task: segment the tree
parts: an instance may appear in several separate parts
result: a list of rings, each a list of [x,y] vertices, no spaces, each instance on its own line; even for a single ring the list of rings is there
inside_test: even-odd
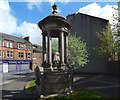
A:
[[[111,28],[110,24],[107,26],[105,27],[107,28],[103,29],[103,31],[97,34],[97,38],[98,37],[100,41],[100,46],[99,44],[97,48],[96,46],[96,50],[99,55],[106,56],[108,59],[108,61],[114,61],[118,60],[117,54],[115,53],[117,53],[117,49],[118,45],[116,44],[114,36]]]
[[[57,43],[58,39],[54,38],[52,40],[52,51],[54,52],[58,52],[58,41]]]
[[[86,43],[83,42],[80,37],[78,37],[75,35],[71,36],[69,36],[68,41],[68,62],[70,65],[74,65],[74,68],[76,68],[80,66],[85,66],[83,65],[87,64],[88,60],[88,56]]]
[[[67,59],[69,65],[71,65],[68,67],[73,67],[74,65],[74,68],[79,68],[77,67],[84,66],[86,63],[87,65],[88,60],[88,56],[86,43],[83,42],[80,37],[75,36],[77,35],[71,35],[73,36],[69,36],[68,39],[68,58],[67,56],[68,61]],[[52,44],[53,52],[56,51],[54,52],[58,51],[57,47],[58,43],[56,39],[54,40],[53,40]]]
[[[115,39],[115,41],[117,45],[118,61],[119,59],[120,61],[120,0],[118,3],[118,8],[114,8],[113,6],[114,11],[115,9],[116,11],[117,12],[113,14],[113,19],[114,19],[112,24],[113,28],[112,29]]]

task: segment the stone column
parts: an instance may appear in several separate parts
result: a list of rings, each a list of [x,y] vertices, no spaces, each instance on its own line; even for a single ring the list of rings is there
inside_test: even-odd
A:
[[[65,36],[64,39],[64,52],[65,52],[64,56],[65,60],[65,65],[67,62],[68,50],[68,36]]]
[[[42,62],[45,62],[46,58],[45,55],[46,57],[46,39],[45,35],[42,35],[42,47],[43,45],[42,52],[43,52],[42,57]]]
[[[61,44],[60,42],[61,40],[59,35],[58,42],[58,52],[61,53]],[[60,60],[61,62],[61,57]],[[61,55],[61,54],[60,53],[60,55]]]
[[[50,35],[50,32],[47,32],[47,50],[48,48],[47,55],[47,61],[49,62],[47,62],[49,65],[50,68],[52,64],[52,50],[51,45],[52,39]]]
[[[61,65],[64,65],[64,32],[61,32],[60,35],[60,57]]]

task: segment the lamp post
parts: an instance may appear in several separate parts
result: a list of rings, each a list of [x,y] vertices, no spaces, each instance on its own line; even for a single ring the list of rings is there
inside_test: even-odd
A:
[[[71,89],[71,79],[70,81],[71,74],[68,67],[67,66],[67,49],[68,35],[70,27],[70,25],[64,17],[58,15],[57,12],[57,5],[53,4],[55,5],[52,6],[53,10],[52,14],[48,16],[42,20],[38,23],[39,28],[42,30],[42,62],[42,66],[44,70],[42,74],[41,75],[41,95],[58,94],[66,93],[70,91]],[[52,40],[53,38],[57,38],[58,40],[58,51],[60,60],[58,64],[54,64],[53,57],[56,55],[52,56],[53,52],[52,51]]]

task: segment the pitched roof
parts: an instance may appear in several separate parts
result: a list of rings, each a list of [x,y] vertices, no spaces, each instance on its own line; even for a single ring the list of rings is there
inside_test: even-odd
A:
[[[19,37],[18,37],[7,34],[0,32],[0,37],[5,38],[3,39],[10,40],[15,42],[26,43],[30,43],[31,45],[31,42],[24,39],[25,38]]]
[[[37,52],[42,51],[42,46],[37,44],[33,44],[33,52]]]

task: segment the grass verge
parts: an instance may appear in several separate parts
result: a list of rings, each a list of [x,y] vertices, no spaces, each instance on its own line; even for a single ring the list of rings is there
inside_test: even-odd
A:
[[[30,80],[32,81],[27,82],[25,86],[25,93],[28,94],[33,94],[34,93],[36,89],[36,85],[35,80]]]
[[[92,91],[85,89],[80,89],[76,91],[75,91],[72,93],[68,95],[62,96],[56,96],[52,97],[46,96],[48,97],[44,97],[40,100],[110,100],[108,98],[102,95]]]
[[[67,95],[67,94],[63,96],[52,96],[54,97],[46,96],[41,98],[41,100],[110,100],[112,99],[107,99],[109,98],[105,96],[95,92],[85,89],[79,89],[77,90],[72,93]],[[35,80],[30,80],[32,81],[27,82],[25,86],[25,90],[26,94],[34,94],[36,90],[36,85]]]

